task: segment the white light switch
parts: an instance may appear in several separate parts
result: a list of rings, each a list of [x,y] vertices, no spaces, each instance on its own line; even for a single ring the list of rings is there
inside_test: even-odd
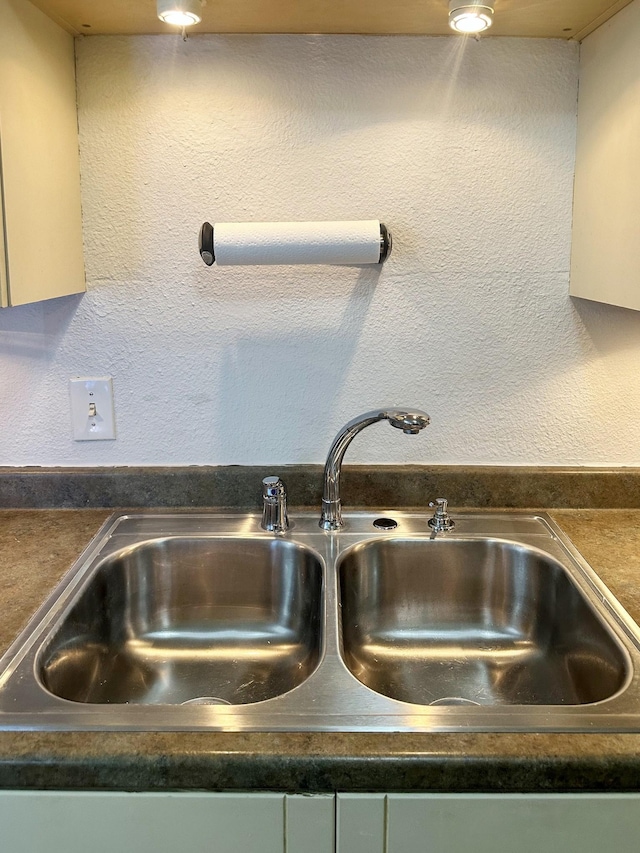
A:
[[[115,439],[115,425],[112,377],[79,377],[69,381],[73,435],[75,441]]]

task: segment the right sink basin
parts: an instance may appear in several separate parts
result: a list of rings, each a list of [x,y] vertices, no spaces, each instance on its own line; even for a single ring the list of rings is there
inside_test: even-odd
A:
[[[352,674],[367,687],[394,700],[421,705],[582,705],[608,699],[622,688],[629,675],[629,659],[616,638],[560,563],[539,549],[500,539],[421,539],[389,538],[360,543],[347,551],[339,562],[339,579],[342,657]]]

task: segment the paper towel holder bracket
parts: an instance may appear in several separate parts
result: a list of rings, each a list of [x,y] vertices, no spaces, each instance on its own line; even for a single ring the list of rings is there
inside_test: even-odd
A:
[[[385,262],[391,253],[392,247],[392,237],[391,233],[387,228],[384,223],[380,222],[380,257],[378,263],[381,264]]]
[[[207,266],[212,266],[215,260],[214,243],[214,227],[208,222],[204,222],[200,229],[199,238],[199,252],[204,262]]]
[[[199,252],[202,259],[207,266],[212,266],[215,261],[214,226],[208,222],[204,222],[199,233]],[[387,228],[384,223],[380,222],[380,256],[378,262],[380,264],[384,263],[390,255],[393,243],[391,233]]]

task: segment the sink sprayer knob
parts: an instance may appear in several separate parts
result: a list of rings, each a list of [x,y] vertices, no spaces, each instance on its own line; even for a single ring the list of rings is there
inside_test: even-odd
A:
[[[448,500],[444,498],[437,498],[435,502],[429,502],[429,508],[435,508],[433,516],[429,519],[428,524],[435,532],[442,532],[454,529],[455,523],[448,513]]]

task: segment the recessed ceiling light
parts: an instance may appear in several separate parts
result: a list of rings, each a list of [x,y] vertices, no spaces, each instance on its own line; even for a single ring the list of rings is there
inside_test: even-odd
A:
[[[157,14],[159,19],[165,23],[180,27],[190,26],[199,23],[201,19],[200,9],[201,5],[199,0],[157,0]]]
[[[493,21],[493,15],[494,11],[493,7],[485,4],[469,3],[465,3],[460,0],[450,0],[449,7],[449,25],[454,31],[464,34],[476,34],[484,31],[490,27]]]

